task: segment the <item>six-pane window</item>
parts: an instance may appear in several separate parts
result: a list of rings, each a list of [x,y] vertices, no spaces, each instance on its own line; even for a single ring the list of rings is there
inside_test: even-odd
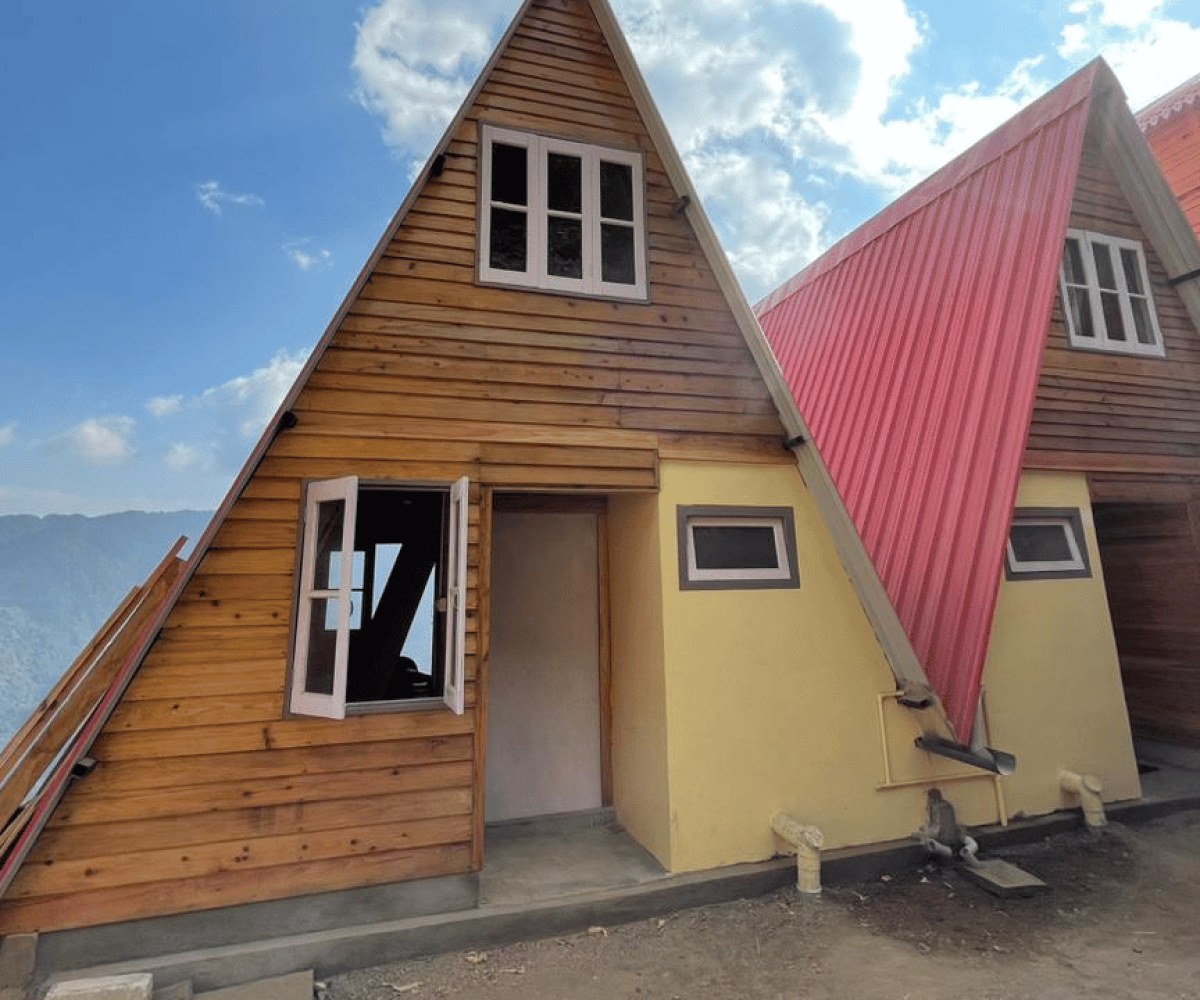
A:
[[[644,298],[646,293],[642,168],[641,154],[484,126],[483,140],[480,280],[572,292],[628,298]]]
[[[1144,257],[1140,242],[1079,230],[1068,230],[1060,270],[1060,288],[1071,346],[1127,353],[1163,355],[1163,343],[1150,293]]]

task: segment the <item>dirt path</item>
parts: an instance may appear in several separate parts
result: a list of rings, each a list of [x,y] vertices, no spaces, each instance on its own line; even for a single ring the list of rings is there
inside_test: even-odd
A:
[[[867,884],[830,889],[816,902],[787,890],[761,898],[679,912],[667,917],[479,953],[457,953],[338,976],[328,983],[327,1000],[423,1000],[450,997],[466,1000],[674,1000],[799,998],[953,1000],[1099,998],[1200,998],[1200,813],[1186,813],[1135,828],[1112,826],[1099,835],[1083,831],[996,853],[1050,883],[1053,891],[1034,898],[999,900],[974,887],[955,872],[928,865]]]

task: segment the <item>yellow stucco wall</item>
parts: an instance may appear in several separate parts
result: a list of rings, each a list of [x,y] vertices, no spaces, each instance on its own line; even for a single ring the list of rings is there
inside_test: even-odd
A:
[[[1058,779],[1060,767],[1096,775],[1105,784],[1105,801],[1137,798],[1140,790],[1085,475],[1081,473],[1024,472],[1020,486],[1017,507],[1079,508],[1088,546],[1092,575],[1082,579],[1003,581],[1001,588],[984,675],[992,745],[1017,755],[1018,770],[1003,783],[1009,814],[1038,815],[1079,803],[1060,791]]]
[[[608,519],[613,804],[622,823],[666,868],[671,868],[667,766],[667,731],[663,661],[662,582],[658,556],[660,547],[657,497],[653,495],[611,496]]]
[[[907,711],[889,703],[885,707],[894,788],[877,791],[884,778],[879,695],[894,690],[892,674],[809,493],[794,467],[663,462],[658,497],[664,685],[671,869],[692,870],[770,857],[779,850],[768,824],[780,809],[821,828],[830,847],[905,838],[925,820],[925,779],[968,772],[970,779],[943,785],[966,823],[988,823],[998,818],[991,778],[913,749],[916,729]],[[788,506],[795,510],[799,589],[687,591],[679,589],[676,526],[676,505]]]

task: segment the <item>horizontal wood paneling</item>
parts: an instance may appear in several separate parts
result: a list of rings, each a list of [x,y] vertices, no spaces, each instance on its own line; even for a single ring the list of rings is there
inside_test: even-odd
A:
[[[1148,266],[1156,310],[1166,349],[1165,358],[1149,358],[1074,349],[1069,344],[1060,300],[1055,302],[1029,439],[1027,466],[1049,468],[1066,467],[1089,471],[1144,473],[1152,460],[1160,473],[1197,474],[1200,457],[1200,340],[1153,247],[1149,244],[1096,143],[1088,138],[1078,181],[1069,225],[1141,241]]]
[[[445,170],[428,181],[347,313],[293,408],[298,423],[278,434],[220,530],[125,698],[92,750],[101,765],[69,792],[0,909],[0,930],[51,929],[467,870],[480,859],[479,702],[486,564],[479,506],[483,488],[594,493],[657,489],[660,455],[744,462],[789,462],[772,402],[685,216],[589,8],[571,0],[537,2],[446,149]],[[304,481],[350,474],[381,481],[472,479],[468,574],[468,712],[459,718],[443,709],[353,716],[339,721],[285,718],[285,682]],[[649,288],[647,302],[614,301],[475,284],[479,122],[484,121],[644,152]]]

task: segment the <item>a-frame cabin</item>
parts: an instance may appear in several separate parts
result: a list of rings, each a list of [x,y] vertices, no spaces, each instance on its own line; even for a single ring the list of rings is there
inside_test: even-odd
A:
[[[783,809],[820,824],[829,846],[903,837],[923,820],[923,787],[944,765],[912,749],[912,729],[946,731],[935,706],[884,735],[880,720],[897,714],[896,681],[920,690],[924,679],[709,226],[605,0],[528,0],[383,237],[149,630],[64,763],[86,751],[95,765],[62,794],[39,802],[6,861],[0,933],[35,931],[58,961],[116,960],[150,939],[199,948],[242,937],[473,905],[490,821],[613,806],[622,825],[671,872],[770,858],[779,849],[769,823]],[[899,780],[879,791],[881,748],[890,738]]]
[[[1072,800],[1057,779],[1061,768],[1098,777],[1107,800],[1137,797],[1140,787],[1129,732],[1200,744],[1200,558],[1196,545],[1200,492],[1200,249],[1139,132],[1114,75],[1099,59],[1044,96],[852,234],[758,305],[755,311],[925,670],[964,741],[985,717],[990,739],[1021,762],[1005,793],[1010,810],[1038,815]]]
[[[1200,73],[1137,112],[1136,119],[1162,169],[1165,178],[1178,199],[1193,230],[1200,235]]]

